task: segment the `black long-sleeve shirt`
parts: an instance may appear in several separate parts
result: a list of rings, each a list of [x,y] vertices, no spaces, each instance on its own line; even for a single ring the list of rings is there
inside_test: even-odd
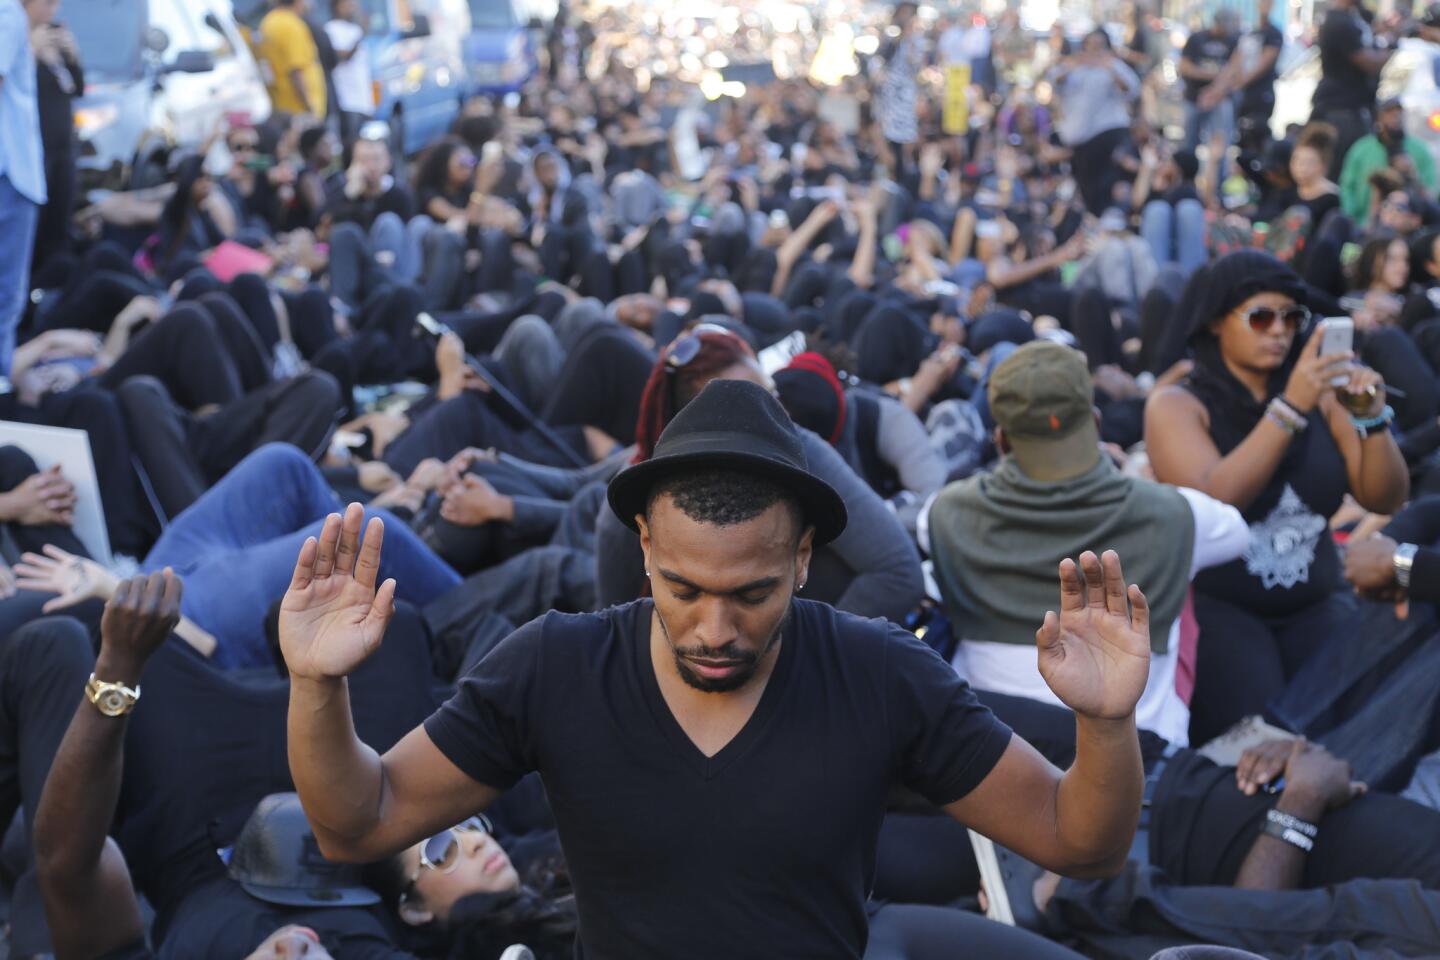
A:
[[[1426,602],[1440,602],[1440,548],[1440,496],[1426,496],[1413,501],[1397,514],[1383,532],[1398,543],[1413,543],[1419,547],[1412,564],[1409,591],[1411,600]]]

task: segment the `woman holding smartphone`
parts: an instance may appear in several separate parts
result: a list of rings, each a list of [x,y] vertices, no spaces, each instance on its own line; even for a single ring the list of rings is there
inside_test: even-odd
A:
[[[1393,416],[1380,375],[1357,362],[1351,349],[1323,352],[1324,328],[1311,329],[1309,310],[1299,302],[1308,292],[1294,271],[1266,253],[1245,249],[1222,257],[1192,275],[1179,306],[1180,322],[1188,321],[1194,369],[1184,383],[1155,392],[1147,404],[1145,430],[1148,452],[1157,480],[1196,489],[1239,508],[1251,527],[1251,543],[1241,558],[1196,577],[1196,611],[1201,629],[1191,740],[1202,742],[1243,717],[1260,712],[1285,686],[1325,636],[1353,610],[1328,524],[1348,493],[1366,510],[1387,515],[1406,501],[1409,487],[1407,466],[1388,428]]]

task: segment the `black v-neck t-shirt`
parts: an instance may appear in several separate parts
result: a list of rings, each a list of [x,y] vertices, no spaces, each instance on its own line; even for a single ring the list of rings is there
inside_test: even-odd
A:
[[[811,601],[795,601],[772,674],[750,720],[726,747],[708,759],[691,742],[663,699],[649,652],[652,600],[643,600],[590,615],[547,614],[508,637],[463,680],[455,696],[424,724],[440,751],[474,780],[503,790],[538,769],[552,805],[577,897],[581,922],[576,955],[587,960],[631,960],[642,957],[730,960],[744,957],[861,958],[867,933],[864,905],[874,868],[876,841],[890,787],[902,784],[941,806],[964,797],[990,773],[1012,736],[936,653],[909,634],[880,620],[864,620]]]

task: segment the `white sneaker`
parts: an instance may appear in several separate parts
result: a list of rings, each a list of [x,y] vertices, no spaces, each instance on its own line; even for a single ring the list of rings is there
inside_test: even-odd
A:
[[[533,952],[529,947],[522,944],[514,944],[507,948],[500,956],[497,960],[535,960],[535,956]]]

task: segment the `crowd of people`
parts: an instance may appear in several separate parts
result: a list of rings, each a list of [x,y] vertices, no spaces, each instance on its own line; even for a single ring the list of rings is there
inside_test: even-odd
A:
[[[1440,325],[1440,187],[1430,146],[1407,134],[1404,104],[1377,100],[1378,80],[1402,33],[1440,44],[1440,4],[1383,22],[1356,0],[1330,1],[1314,37],[1323,73],[1306,126],[1272,131],[1277,61],[1287,39],[1264,0],[1248,25],[1222,7],[1176,51],[1144,2],[1110,30],[1032,36],[1015,13],[926,16],[910,1],[844,30],[876,40],[833,85],[805,72],[834,23],[786,35],[755,5],[727,30],[671,31],[683,11],[561,9],[519,96],[468,102],[450,133],[409,158],[365,112],[362,5],[340,0],[321,24],[300,0],[276,0],[255,36],[277,111],[265,122],[233,117],[206,142],[171,151],[168,182],[75,205],[69,110],[84,68],[51,0],[0,2],[0,419],[87,431],[113,563],[100,563],[76,533],[76,480],[18,445],[0,448],[0,807],[10,955],[70,958],[535,957],[597,956],[1140,957],[1195,943],[1288,958],[1440,954]],[[793,68],[703,94],[693,64],[757,58]]]

